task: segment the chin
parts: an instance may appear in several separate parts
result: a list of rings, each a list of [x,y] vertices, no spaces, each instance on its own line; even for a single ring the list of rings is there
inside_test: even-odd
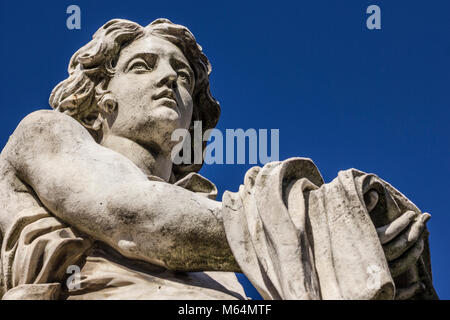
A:
[[[175,108],[177,107],[161,106],[159,106],[159,107],[153,110],[152,109],[151,116],[153,121],[172,122],[176,122],[177,124],[180,120],[180,115]]]
[[[145,132],[145,135],[151,135],[149,136],[157,135],[170,136],[174,130],[180,128],[181,118],[179,114],[173,109],[169,107],[161,106],[156,109],[152,110],[151,114],[148,115],[148,121],[142,122],[138,131],[141,132]]]

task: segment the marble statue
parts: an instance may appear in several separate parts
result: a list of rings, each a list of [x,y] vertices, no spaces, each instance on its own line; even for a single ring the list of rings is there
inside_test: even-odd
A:
[[[209,89],[210,63],[190,31],[165,19],[157,19],[145,28],[128,20],[116,19],[108,22],[95,33],[92,40],[74,54],[68,66],[69,77],[54,87],[49,100],[52,110],[39,110],[28,115],[19,124],[2,151],[0,159],[0,225],[1,259],[0,296],[5,299],[248,299],[234,273],[244,273],[264,299],[438,299],[433,287],[426,222],[431,216],[422,212],[409,200],[392,186],[375,175],[352,169],[340,172],[332,182],[325,183],[313,162],[305,158],[293,158],[249,169],[237,193],[225,192],[221,201],[216,200],[217,190],[214,184],[197,173],[202,164],[173,164],[170,155],[175,143],[171,138],[172,131],[183,128],[191,132],[194,121],[202,121],[202,131],[214,128],[219,118],[220,108]],[[67,269],[79,266],[79,282],[69,286]]]

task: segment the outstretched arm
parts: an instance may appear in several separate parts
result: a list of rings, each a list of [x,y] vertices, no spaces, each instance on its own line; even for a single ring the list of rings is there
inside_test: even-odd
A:
[[[221,203],[211,200],[179,187],[164,182],[150,181],[129,159],[96,143],[88,132],[77,121],[66,115],[57,112],[44,110],[30,114],[21,122],[3,150],[2,155],[15,169],[19,178],[31,186],[43,204],[55,215],[70,225],[92,237],[107,244],[129,258],[142,260],[176,270],[185,271],[211,270],[222,271],[239,271],[226,239],[221,218]]]

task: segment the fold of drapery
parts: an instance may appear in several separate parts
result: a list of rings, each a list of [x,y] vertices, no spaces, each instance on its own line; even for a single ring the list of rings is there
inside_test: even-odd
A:
[[[15,222],[5,235],[1,249],[2,275],[5,294],[1,299],[30,299],[49,300],[58,298],[61,290],[61,282],[65,279],[68,266],[77,264],[91,244],[89,238],[82,238],[75,234],[73,230],[56,218],[52,216],[42,207],[34,207],[24,210],[19,214]]]
[[[228,242],[240,267],[264,299],[394,299],[395,285],[374,225],[385,225],[409,209],[421,214],[418,208],[393,187],[377,177],[354,169],[339,172],[338,177],[326,185],[312,160],[303,158],[292,158],[285,161],[266,164],[263,168],[255,167],[248,171],[237,193],[226,192],[223,197],[223,218]],[[364,194],[374,188],[380,195],[380,200],[370,216],[365,205]]]

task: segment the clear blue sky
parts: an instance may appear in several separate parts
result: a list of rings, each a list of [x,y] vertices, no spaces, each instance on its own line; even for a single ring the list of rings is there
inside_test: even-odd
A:
[[[364,171],[377,174],[400,190],[423,210],[432,214],[429,224],[434,284],[441,298],[450,300],[450,256],[449,252],[450,230],[450,213],[448,208],[450,175],[450,137],[449,132],[450,108],[450,2],[446,0],[420,1],[341,0],[277,1],[119,1],[9,1],[1,0],[1,71],[0,146],[4,145],[21,118],[32,111],[48,107],[48,97],[54,86],[66,77],[67,64],[72,54],[89,40],[98,27],[113,18],[126,18],[145,25],[159,17],[165,17],[190,28],[210,59],[213,67],[210,90],[222,105],[222,115],[217,128],[280,128],[280,159],[297,156],[312,157],[327,182],[331,181],[340,170],[354,167]],[[211,165],[203,168],[201,173],[217,184],[221,195],[224,190],[236,191],[249,165]],[[366,28],[366,7],[374,3],[381,7],[382,30],[370,31]],[[67,30],[66,25],[66,7],[71,4],[80,5],[82,14],[81,30]]]

